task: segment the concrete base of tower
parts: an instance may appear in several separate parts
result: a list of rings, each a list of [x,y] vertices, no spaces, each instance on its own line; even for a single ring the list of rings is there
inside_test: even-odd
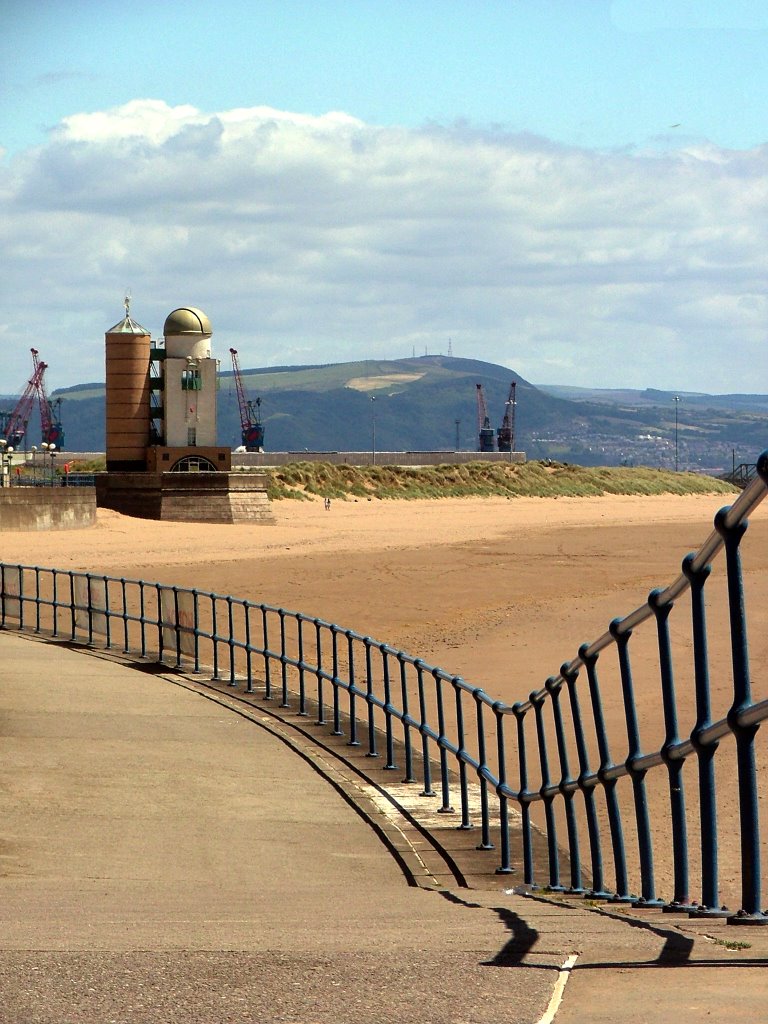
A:
[[[162,473],[102,473],[95,476],[97,503],[99,507],[108,508],[133,517],[176,522],[234,523],[257,522],[271,525],[275,521],[267,493],[267,479],[265,473],[191,472],[166,472]]]

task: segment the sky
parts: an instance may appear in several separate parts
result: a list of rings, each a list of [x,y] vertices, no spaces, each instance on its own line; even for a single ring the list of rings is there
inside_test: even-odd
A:
[[[768,7],[763,0],[413,0],[199,0],[195,3],[93,0],[4,1],[0,50],[0,393],[19,393],[31,373],[31,346],[47,364],[48,389],[104,379],[104,332],[122,318],[127,290],[134,318],[159,338],[168,312],[184,304],[202,307],[214,325],[213,348],[227,370],[232,346],[244,368],[448,353],[503,364],[533,383],[718,392],[767,392],[768,274]]]

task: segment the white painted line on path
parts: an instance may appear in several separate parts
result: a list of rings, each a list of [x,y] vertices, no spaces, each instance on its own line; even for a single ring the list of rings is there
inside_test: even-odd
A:
[[[570,976],[571,971],[578,958],[578,954],[573,954],[566,959],[559,970],[558,978],[556,983],[546,1011],[536,1024],[552,1024],[559,1009],[563,996],[565,987]]]

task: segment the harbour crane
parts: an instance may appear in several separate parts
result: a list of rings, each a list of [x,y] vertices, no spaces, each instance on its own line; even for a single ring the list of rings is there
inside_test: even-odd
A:
[[[49,445],[54,445],[59,452],[63,447],[64,441],[64,433],[60,417],[61,398],[56,399],[53,404],[48,397],[45,385],[45,371],[47,364],[41,362],[42,371],[39,377],[37,387],[37,395],[41,419],[41,431],[42,441]],[[36,359],[36,353],[33,348],[33,359]],[[57,409],[54,413],[54,404]]]
[[[512,452],[514,449],[515,438],[516,382],[513,381],[510,386],[509,396],[505,404],[505,410],[502,424],[497,430],[497,443],[499,452]]]
[[[249,400],[245,390],[240,369],[237,350],[230,348],[233,370],[241,424],[241,438],[242,444],[247,452],[258,452],[263,451],[264,435],[264,428],[260,412],[261,399]]]
[[[4,437],[9,446],[18,449],[25,443],[26,434],[30,416],[35,397],[39,395],[39,383],[46,369],[46,364],[38,361],[38,352],[35,348],[31,349],[33,360],[33,373],[27,383],[21,396],[4,424]]]
[[[0,432],[9,445],[17,449],[26,444],[27,429],[35,397],[38,402],[41,420],[41,437],[43,442],[61,449],[64,441],[64,434],[59,415],[61,399],[56,400],[56,410],[54,414],[54,404],[49,399],[46,391],[44,378],[47,364],[39,359],[39,352],[32,347],[33,372],[19,400],[11,413],[3,415],[0,421]]]
[[[494,432],[491,426],[482,384],[476,384],[477,394],[478,426],[478,452],[490,452],[494,451]]]

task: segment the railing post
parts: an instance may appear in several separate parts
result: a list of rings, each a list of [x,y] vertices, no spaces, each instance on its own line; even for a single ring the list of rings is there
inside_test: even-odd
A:
[[[704,587],[711,572],[711,565],[706,565],[697,571],[694,570],[695,555],[691,553],[683,559],[682,570],[690,584],[696,708],[696,722],[690,738],[697,756],[698,766],[698,778],[702,885],[701,904],[690,913],[694,916],[711,917],[728,916],[728,910],[719,905],[717,816],[714,757],[719,745],[717,741],[706,744],[702,741],[702,735],[711,724],[711,711],[709,665]]]
[[[323,680],[322,631],[322,627],[320,621],[315,618],[316,664],[315,672],[316,678],[317,706],[317,716],[316,725],[327,725],[325,717],[324,691]]]
[[[500,863],[496,870],[496,874],[507,874],[512,873],[510,836],[509,831],[509,799],[506,792],[507,784],[505,737],[504,728],[504,713],[505,705],[499,701],[495,701],[492,707],[496,722],[497,755],[498,763],[498,784],[496,790],[499,802],[500,834]]]
[[[608,774],[615,767],[610,752],[597,671],[598,655],[588,655],[588,644],[583,644],[578,653],[587,670],[591,704],[600,760],[597,774],[604,791],[610,831],[615,877],[616,893],[612,895],[600,891],[596,883],[594,887],[593,898],[607,898],[614,902],[631,902],[633,898],[629,892],[629,888],[623,827],[616,789],[618,780]]]
[[[741,840],[742,892],[742,908],[727,921],[736,924],[768,924],[768,917],[760,908],[761,885],[759,811],[754,741],[758,725],[742,725],[739,714],[752,708],[746,616],[740,552],[740,544],[748,525],[745,521],[730,527],[726,525],[727,509],[720,509],[715,518],[715,527],[724,541],[728,590],[733,682],[733,702],[727,716],[736,744]]]
[[[539,793],[544,807],[549,873],[548,888],[554,891],[564,891],[560,879],[559,850],[556,821],[554,811],[554,794],[550,792],[551,783],[547,745],[544,723],[544,695],[537,691],[530,693],[529,700],[534,710],[541,779]]]
[[[382,664],[384,699],[385,732],[386,746],[386,763],[382,770],[396,770],[397,766],[394,759],[394,742],[392,722],[391,683],[389,667],[389,654],[383,646],[380,650],[382,658]]]
[[[656,619],[663,710],[665,727],[665,740],[660,752],[667,769],[673,846],[674,888],[673,900],[663,907],[664,912],[690,911],[694,909],[690,899],[689,887],[688,849],[684,781],[683,776],[684,760],[675,755],[680,742],[678,733],[677,710],[671,645],[668,619],[673,607],[671,602],[661,604],[660,597],[663,591],[656,589],[649,594],[648,603]]]
[[[399,665],[401,689],[403,733],[405,764],[405,772],[404,783],[412,783],[416,781],[413,770],[413,760],[408,688],[406,662],[403,652],[398,652],[397,657]]]
[[[528,775],[527,754],[525,732],[525,723],[526,705],[520,702],[513,704],[512,711],[516,719],[518,748],[518,765],[520,784],[519,798],[521,811],[521,819],[524,871],[524,884],[535,885],[535,877],[531,825],[530,804],[536,794],[528,788]]]
[[[58,581],[59,571],[54,568],[52,576],[52,589],[53,611],[53,624],[52,637],[58,637]]]
[[[476,688],[471,691],[475,703],[478,746],[478,776],[480,792],[481,826],[481,839],[476,848],[480,850],[489,850],[494,848],[494,844],[491,842],[487,785],[485,775],[487,771],[486,740],[483,711],[485,693],[480,688]]]
[[[219,660],[218,647],[219,641],[217,629],[218,622],[217,603],[217,596],[211,593],[210,597],[211,607],[211,626],[212,648],[212,681],[219,681]]]
[[[574,735],[579,765],[579,775],[576,782],[583,797],[589,842],[592,880],[592,888],[588,891],[591,898],[608,898],[610,894],[604,891],[602,848],[599,824],[595,802],[595,785],[587,785],[587,780],[592,774],[589,759],[577,687],[578,670],[571,672],[566,663],[559,670],[567,688],[573,723]]]
[[[342,736],[340,703],[339,686],[339,667],[338,644],[338,630],[337,626],[331,625],[332,641],[332,660],[333,692],[333,724],[332,735],[338,736]]]
[[[229,653],[229,680],[228,685],[233,687],[237,686],[235,659],[234,626],[233,600],[231,596],[226,596],[227,612],[228,634],[227,641]]]
[[[40,567],[34,567],[35,591],[35,632],[39,633],[41,629],[41,606],[40,583]]]
[[[461,824],[457,827],[461,830],[469,830],[473,828],[470,818],[469,807],[467,772],[464,722],[463,701],[462,697],[463,691],[462,680],[455,676],[452,682],[455,696],[457,731],[457,755],[459,774],[459,786],[461,806]]]
[[[246,667],[246,693],[253,693],[253,679],[252,656],[253,650],[251,642],[251,624],[250,613],[253,606],[247,601],[243,607],[244,613],[245,635]],[[197,670],[197,638],[195,635],[195,670]],[[196,614],[197,602],[195,593],[195,629],[196,627]]]
[[[452,814],[456,812],[450,802],[450,785],[447,758],[444,705],[443,700],[442,683],[439,669],[432,669],[432,675],[435,683],[438,718],[438,744],[440,763],[442,803],[437,813],[446,814]]]
[[[265,690],[263,699],[268,700],[272,698],[271,674],[271,661],[269,643],[269,635],[268,612],[266,607],[262,604],[262,648],[264,664]]]
[[[68,573],[69,581],[70,603],[71,601],[70,615],[71,639],[74,640],[76,636],[77,625],[76,624],[76,603],[75,594],[74,573],[70,570]],[[142,657],[144,652],[142,650]]]
[[[427,725],[426,698],[424,680],[424,664],[420,659],[416,659],[414,666],[416,670],[419,704],[421,744],[422,749],[423,779],[424,783],[421,795],[425,797],[432,797],[437,795],[432,786],[432,775],[429,748],[429,737],[427,731]]]
[[[354,642],[352,629],[344,631],[347,638],[348,660],[349,684],[349,738],[347,746],[360,746],[360,742],[358,738],[358,726],[356,714],[356,682],[354,652]]]
[[[570,885],[568,891],[574,894],[582,894],[584,890],[581,877],[581,861],[580,848],[574,801],[577,780],[571,775],[560,700],[563,677],[559,679],[552,677],[545,684],[551,699],[561,776],[559,786],[564,802],[570,866]]]
[[[127,582],[125,578],[120,578],[122,609],[123,631],[124,644],[123,642],[123,652],[128,653],[130,649],[129,632],[129,620],[127,596]]]
[[[144,581],[139,581],[139,608],[140,630],[140,649],[142,658],[146,658],[146,625],[145,602],[145,585]],[[74,636],[74,613],[73,615],[73,638]],[[74,594],[73,596],[73,613],[74,611]]]
[[[634,903],[640,907],[662,907],[664,902],[656,897],[654,876],[653,855],[648,804],[644,782],[646,771],[636,765],[642,755],[628,646],[632,630],[620,631],[621,619],[614,619],[608,627],[615,642],[618,655],[627,735],[628,751],[625,765],[632,782],[640,864],[641,882],[641,898]]]
[[[365,651],[366,673],[366,691],[368,734],[368,750],[366,756],[373,758],[378,756],[375,728],[375,707],[373,699],[373,680],[371,647],[373,640],[367,635],[363,640]]]
[[[298,715],[302,717],[307,717],[306,702],[305,667],[304,648],[304,617],[298,612],[297,617],[298,651],[299,671],[299,704]]]
[[[280,651],[281,673],[281,708],[287,708],[290,706],[288,698],[288,683],[287,672],[286,639],[285,618],[287,613],[281,607],[278,611],[280,626]]]

